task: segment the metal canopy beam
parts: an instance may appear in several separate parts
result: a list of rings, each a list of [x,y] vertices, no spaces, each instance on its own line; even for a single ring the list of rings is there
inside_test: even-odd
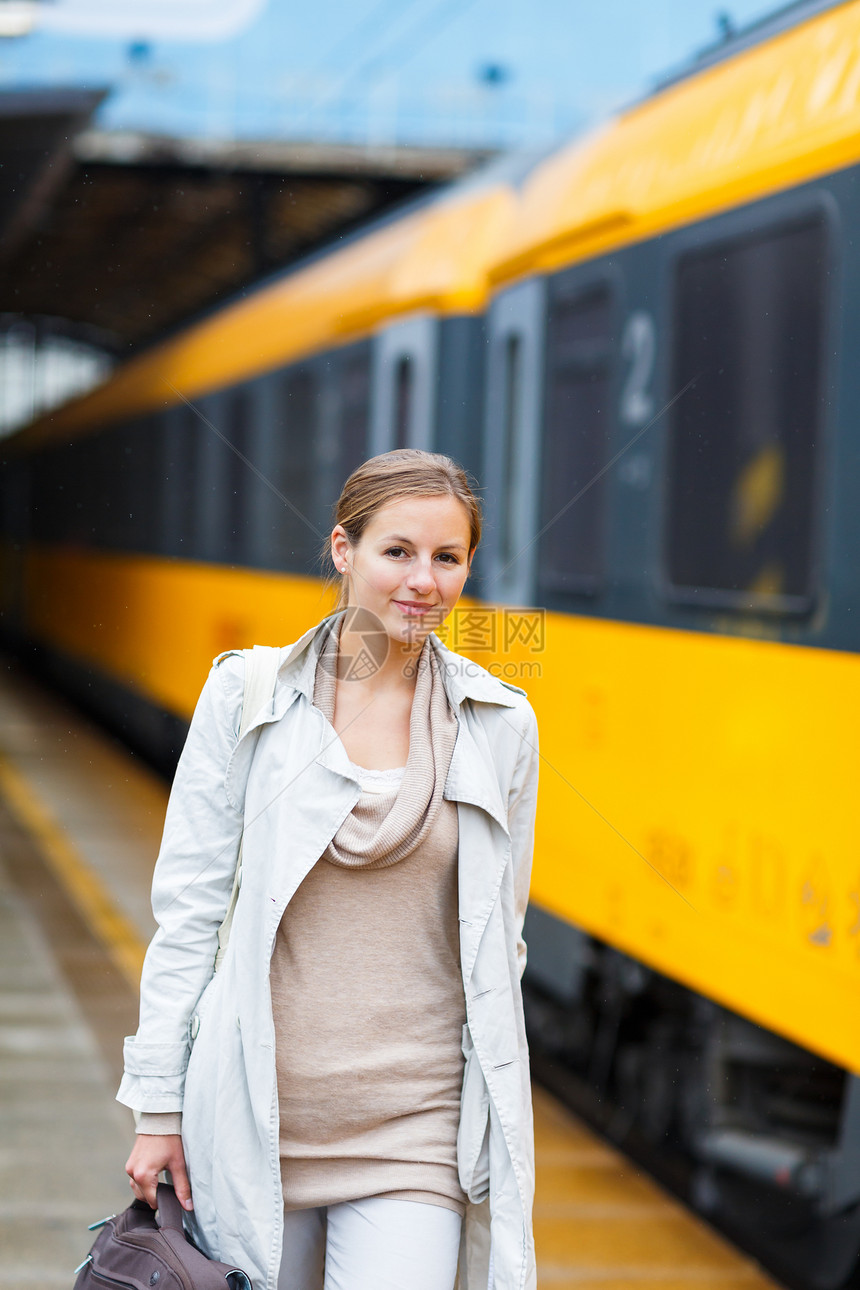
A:
[[[0,261],[7,259],[32,229],[38,226],[56,193],[66,179],[73,163],[72,142],[106,94],[106,90],[23,90],[0,94]]]

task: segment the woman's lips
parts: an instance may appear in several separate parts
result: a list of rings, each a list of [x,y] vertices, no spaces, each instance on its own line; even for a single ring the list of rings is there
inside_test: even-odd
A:
[[[427,604],[411,604],[407,602],[394,601],[393,603],[405,613],[411,616],[418,616],[430,611],[435,607]]]

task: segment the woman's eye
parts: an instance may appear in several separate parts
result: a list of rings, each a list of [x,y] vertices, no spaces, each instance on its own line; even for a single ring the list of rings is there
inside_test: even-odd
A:
[[[445,562],[455,564],[459,563],[458,558],[451,553],[442,553],[437,557]],[[404,549],[399,547],[395,547],[386,549],[385,554],[397,556],[405,553]]]

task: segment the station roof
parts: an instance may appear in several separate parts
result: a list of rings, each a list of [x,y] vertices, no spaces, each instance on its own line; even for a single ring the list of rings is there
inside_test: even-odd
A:
[[[277,270],[332,242],[409,196],[470,169],[487,154],[461,149],[369,148],[341,145],[189,140],[88,129],[89,120],[105,90],[0,93],[0,313],[59,318],[99,337],[120,356],[158,339]]]
[[[106,383],[82,397],[49,412],[10,438],[16,449],[71,434],[85,434],[112,421],[178,403],[275,368],[318,350],[330,348],[365,336],[379,323],[419,309],[462,314],[480,309],[486,302],[487,268],[508,233],[516,201],[509,174],[493,170],[454,186],[395,221],[387,222],[344,246],[272,281],[129,360]]]
[[[87,122],[104,95],[102,90],[64,89],[8,92],[0,94],[0,262],[7,263],[31,231],[39,225],[72,165],[71,142]]]

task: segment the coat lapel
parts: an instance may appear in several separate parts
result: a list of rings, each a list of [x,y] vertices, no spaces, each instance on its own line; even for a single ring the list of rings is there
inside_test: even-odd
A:
[[[501,799],[498,781],[492,769],[492,762],[487,762],[488,749],[480,747],[470,727],[469,715],[463,710],[458,710],[458,733],[443,794],[446,799],[479,807],[491,817],[507,835],[507,811]]]

